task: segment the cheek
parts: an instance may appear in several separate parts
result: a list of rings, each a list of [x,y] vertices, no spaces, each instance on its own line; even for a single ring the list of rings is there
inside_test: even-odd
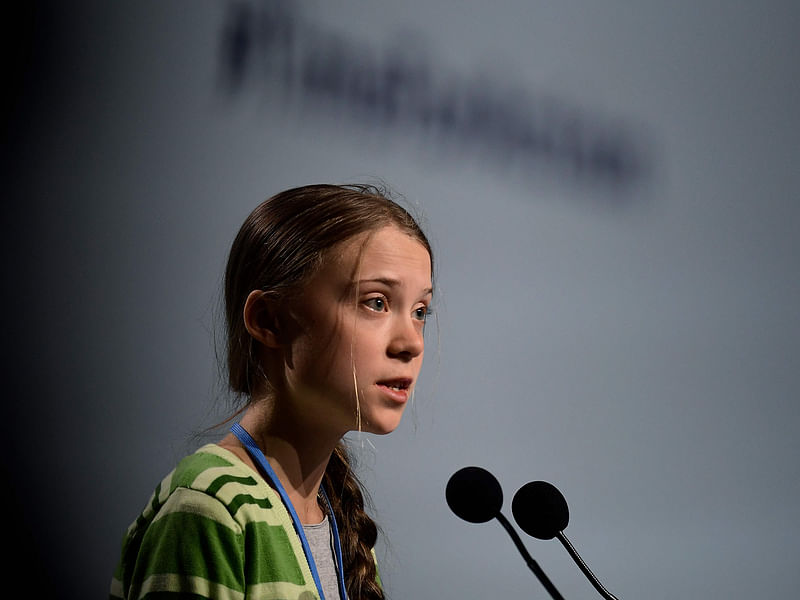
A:
[[[355,366],[356,371],[367,370],[371,353],[354,339],[347,331],[337,329],[324,336],[316,336],[306,341],[296,363],[298,377],[319,385],[327,385],[341,390],[354,387],[353,375]]]
[[[297,320],[299,332],[292,345],[295,353],[304,357],[305,361],[312,361],[319,365],[332,364],[345,346],[344,340],[346,336],[342,326],[344,321],[341,314],[329,314],[322,311],[314,311],[306,310]]]
[[[344,349],[337,346],[333,340],[325,340],[324,342],[310,343],[299,349],[295,363],[296,370],[299,377],[311,380],[322,380],[334,378],[342,367],[342,357],[345,353]]]

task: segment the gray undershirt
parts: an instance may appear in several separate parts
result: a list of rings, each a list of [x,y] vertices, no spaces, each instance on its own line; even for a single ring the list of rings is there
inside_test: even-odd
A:
[[[303,529],[309,544],[310,549],[317,568],[325,597],[325,600],[342,600],[339,591],[336,564],[334,556],[331,531],[327,514],[320,524],[303,525]]]

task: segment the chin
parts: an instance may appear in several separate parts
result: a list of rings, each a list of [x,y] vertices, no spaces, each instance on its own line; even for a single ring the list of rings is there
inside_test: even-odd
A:
[[[396,416],[392,415],[387,415],[383,418],[373,419],[364,418],[362,422],[362,429],[363,431],[377,435],[385,435],[391,433],[399,426],[402,419],[402,414]]]

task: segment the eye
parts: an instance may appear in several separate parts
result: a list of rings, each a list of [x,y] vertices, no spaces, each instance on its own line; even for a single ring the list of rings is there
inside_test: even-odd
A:
[[[374,311],[379,312],[384,312],[386,309],[386,300],[382,297],[374,297],[368,299],[364,301],[364,305]]]
[[[420,306],[415,309],[413,314],[414,318],[421,321],[425,321],[431,312],[430,308],[426,306]]]

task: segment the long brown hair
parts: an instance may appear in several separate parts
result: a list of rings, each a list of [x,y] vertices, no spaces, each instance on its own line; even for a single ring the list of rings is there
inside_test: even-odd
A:
[[[286,298],[299,293],[332,247],[357,235],[393,225],[420,242],[428,251],[433,271],[433,258],[430,243],[414,218],[383,190],[373,186],[355,185],[312,185],[286,190],[264,201],[248,216],[233,242],[225,274],[224,293],[227,334],[227,367],[229,388],[247,404],[258,390],[269,383],[259,361],[258,342],[251,337],[244,324],[243,313],[244,303],[252,290],[261,290],[277,298]],[[385,597],[379,584],[372,550],[377,538],[377,527],[364,508],[364,493],[353,471],[346,446],[340,441],[327,466],[323,482],[339,527],[342,544],[345,581],[350,600],[380,600]]]

